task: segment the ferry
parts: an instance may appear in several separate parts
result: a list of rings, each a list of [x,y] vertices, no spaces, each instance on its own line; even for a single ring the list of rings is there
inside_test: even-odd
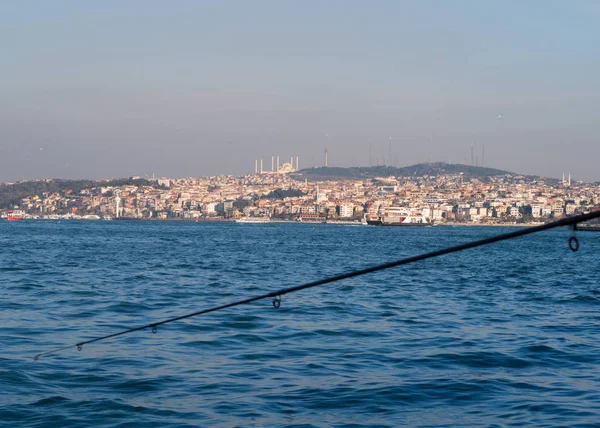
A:
[[[421,226],[419,227],[431,226],[431,224],[426,217],[410,212],[406,207],[389,207],[383,211],[383,213],[381,210],[375,218],[369,217],[365,218],[368,225],[381,226]]]
[[[236,223],[249,223],[253,224],[260,223],[269,223],[271,218],[267,217],[242,217],[235,220]]]
[[[421,216],[396,217],[386,216],[382,216],[375,219],[367,219],[367,224],[377,226],[417,226],[424,227],[432,225],[427,219]]]

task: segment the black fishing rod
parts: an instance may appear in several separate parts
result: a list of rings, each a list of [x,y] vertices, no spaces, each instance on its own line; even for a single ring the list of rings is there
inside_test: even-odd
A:
[[[272,303],[275,308],[279,308],[281,303],[281,296],[303,290],[391,268],[432,258],[473,248],[519,237],[559,227],[570,226],[574,233],[577,224],[600,217],[600,211],[596,211],[566,218],[553,222],[538,226],[521,229],[516,231],[443,249],[382,264],[360,270],[350,272],[319,280],[279,290],[218,306],[159,321],[84,341],[71,345],[54,349],[34,356],[35,361],[41,357],[76,347],[80,352],[85,345],[151,328],[154,334],[159,326],[221,310],[254,302],[265,299],[272,298]],[[568,240],[569,248],[574,252],[579,250],[579,242],[574,234]]]

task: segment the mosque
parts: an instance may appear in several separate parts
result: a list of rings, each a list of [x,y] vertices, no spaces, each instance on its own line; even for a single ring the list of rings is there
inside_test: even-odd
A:
[[[263,168],[263,159],[255,160],[255,174],[285,174],[295,172],[299,170],[299,158],[300,157],[296,156],[294,164],[294,157],[291,157],[289,162],[283,162],[281,165],[279,156],[272,156],[271,170],[266,172]]]

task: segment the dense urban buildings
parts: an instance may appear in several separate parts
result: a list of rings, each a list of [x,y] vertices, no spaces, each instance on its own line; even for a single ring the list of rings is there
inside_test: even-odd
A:
[[[571,178],[559,180],[509,174],[480,177],[468,177],[463,173],[436,175],[375,177],[357,180],[353,179],[311,181],[302,178],[302,173],[259,173],[237,177],[227,175],[198,178],[161,178],[148,180],[132,177],[132,182],[143,181],[141,185],[127,184],[116,186],[97,182],[92,186],[75,191],[67,188],[59,191],[28,195],[2,211],[5,218],[9,211],[20,210],[27,218],[107,218],[209,220],[224,220],[245,217],[265,217],[291,221],[360,220],[364,218],[375,217],[391,210],[401,210],[408,215],[425,218],[428,223],[501,224],[537,223],[564,216],[600,209],[600,187],[597,183],[571,182]]]

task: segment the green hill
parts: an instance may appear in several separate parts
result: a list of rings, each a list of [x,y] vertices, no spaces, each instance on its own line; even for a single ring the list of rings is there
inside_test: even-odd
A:
[[[466,178],[482,178],[510,174],[514,173],[492,168],[465,165],[461,164],[449,164],[440,162],[438,163],[424,163],[398,168],[386,166],[360,167],[320,167],[301,170],[291,175],[295,178],[302,180],[307,179],[311,181],[338,180],[357,180],[376,177],[399,176],[447,175],[463,173]]]

